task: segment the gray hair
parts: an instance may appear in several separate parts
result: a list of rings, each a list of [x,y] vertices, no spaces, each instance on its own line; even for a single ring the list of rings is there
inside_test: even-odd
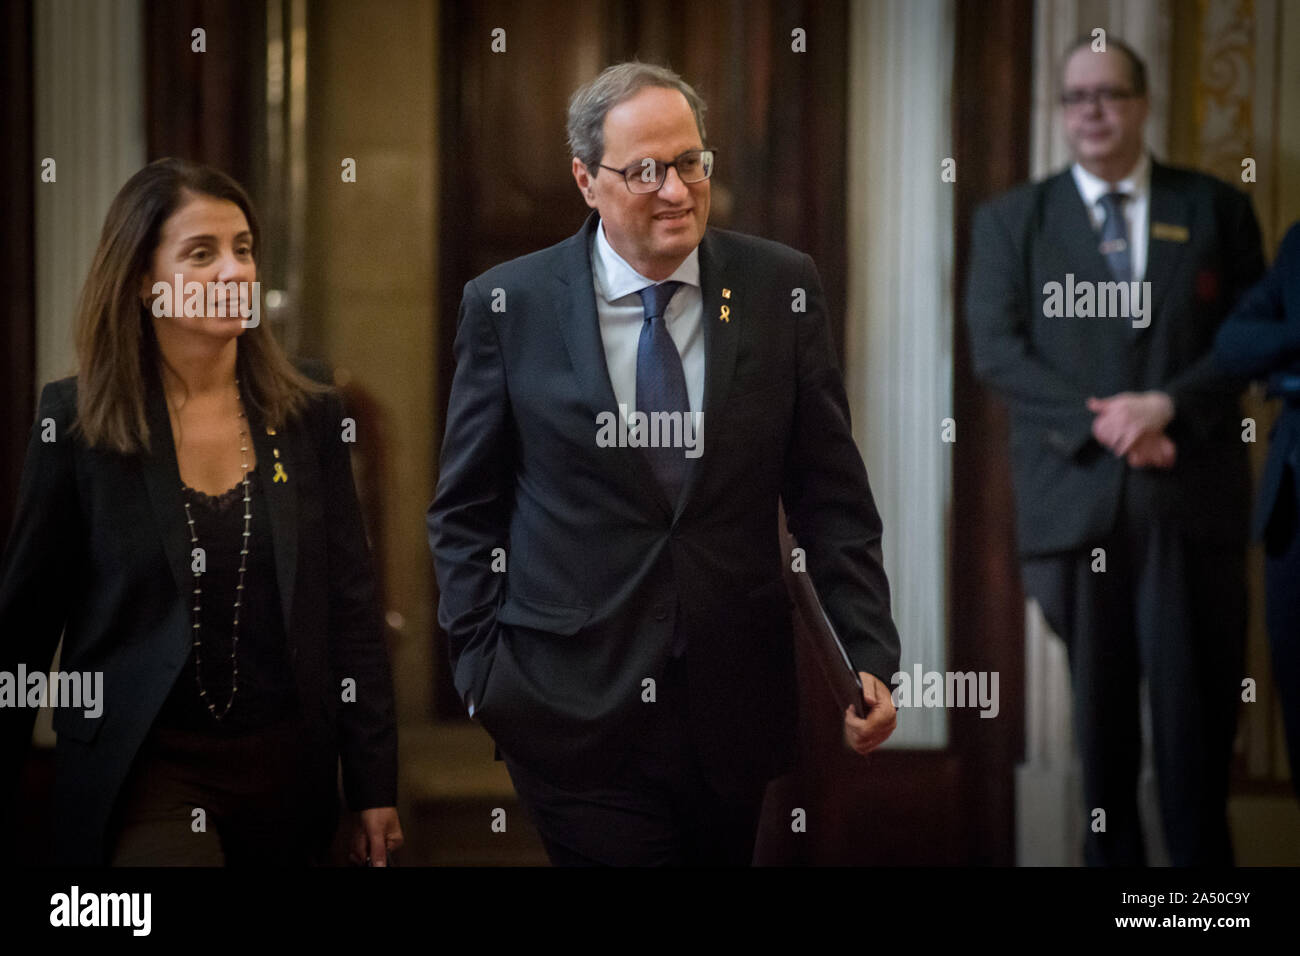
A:
[[[571,151],[588,169],[593,177],[598,173],[600,160],[604,154],[603,124],[609,110],[647,87],[675,89],[683,94],[694,115],[701,142],[706,143],[703,116],[706,106],[694,89],[671,69],[632,61],[609,66],[593,80],[576,91],[570,100],[567,121],[568,140]]]

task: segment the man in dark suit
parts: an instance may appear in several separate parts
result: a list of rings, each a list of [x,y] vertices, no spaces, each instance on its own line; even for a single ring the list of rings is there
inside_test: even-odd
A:
[[[811,258],[774,242],[706,228],[714,153],[704,148],[703,105],[693,90],[671,71],[632,62],[610,68],[574,95],[568,114],[574,178],[593,214],[570,240],[490,270],[464,287],[439,483],[428,521],[456,687],[496,743],[555,864],[750,863],[765,782],[792,767],[796,737],[796,688],[791,618],[778,535],[779,497],[813,579],[864,684],[866,720],[845,712],[845,740],[864,754],[891,734],[896,718],[886,681],[897,669],[900,650],[881,561],[881,525],[851,432],[846,398],[830,340],[824,296]]]
[[[1112,37],[1101,52],[1085,41],[1070,51],[1063,72],[1064,127],[1075,159],[1074,167],[996,198],[976,211],[965,305],[976,371],[1010,404],[1012,461],[1024,586],[1068,645],[1073,680],[1075,732],[1083,767],[1085,858],[1090,865],[1145,863],[1135,789],[1140,760],[1139,675],[1147,678],[1163,830],[1172,863],[1232,863],[1226,815],[1228,769],[1242,674],[1246,607],[1244,549],[1249,486],[1237,398],[1241,385],[1215,367],[1211,351],[1216,329],[1236,299],[1263,271],[1259,231],[1247,197],[1209,176],[1156,163],[1145,152],[1142,133],[1148,110],[1145,68],[1135,53]]]

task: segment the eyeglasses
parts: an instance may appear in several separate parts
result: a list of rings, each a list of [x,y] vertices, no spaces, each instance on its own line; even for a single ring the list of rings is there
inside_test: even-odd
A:
[[[648,157],[621,169],[599,164],[600,168],[622,175],[629,191],[635,194],[645,194],[657,192],[664,185],[669,167],[675,168],[682,182],[688,184],[704,181],[711,177],[714,168],[716,149],[697,149],[686,151],[670,162],[660,162]]]
[[[1094,105],[1113,106],[1119,102],[1139,96],[1134,91],[1121,88],[1109,87],[1100,87],[1092,90],[1070,90],[1063,93],[1060,99],[1061,104],[1068,109],[1077,109],[1085,104]]]

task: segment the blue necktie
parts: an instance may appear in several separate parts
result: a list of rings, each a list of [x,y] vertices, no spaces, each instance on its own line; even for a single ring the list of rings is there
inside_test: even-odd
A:
[[[1100,249],[1106,259],[1115,280],[1127,282],[1132,280],[1132,264],[1130,244],[1128,240],[1126,223],[1121,204],[1128,196],[1120,191],[1104,194],[1099,201],[1106,216],[1102,224]]]
[[[647,415],[647,428],[653,412],[676,412],[683,416],[682,427],[684,432],[689,420],[690,406],[681,357],[666,327],[663,316],[673,295],[684,284],[675,280],[643,288],[638,293],[642,299],[645,320],[640,334],[637,357],[636,394],[636,410]],[[685,481],[688,463],[684,448],[644,447],[653,472],[667,494],[670,503],[676,504]]]

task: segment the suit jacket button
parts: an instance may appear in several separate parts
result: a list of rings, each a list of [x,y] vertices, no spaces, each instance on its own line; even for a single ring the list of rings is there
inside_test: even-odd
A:
[[[654,606],[653,611],[655,619],[661,621],[666,619],[667,615],[665,605],[659,604]]]

